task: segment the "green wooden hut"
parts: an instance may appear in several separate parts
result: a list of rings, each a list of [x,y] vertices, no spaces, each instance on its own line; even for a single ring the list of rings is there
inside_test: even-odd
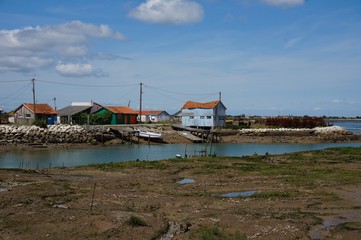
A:
[[[102,108],[93,114],[102,115],[103,115],[107,113],[107,112],[111,112],[111,124],[135,124],[137,123],[137,119],[138,113],[130,108],[129,107],[121,106],[108,106]]]

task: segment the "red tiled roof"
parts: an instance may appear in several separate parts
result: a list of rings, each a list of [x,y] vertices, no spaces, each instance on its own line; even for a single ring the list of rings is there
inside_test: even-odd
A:
[[[163,112],[165,111],[161,110],[142,110],[142,115],[158,115]],[[138,109],[137,113],[140,114],[140,112]]]
[[[219,100],[210,102],[202,103],[190,101],[187,101],[182,108],[183,109],[193,109],[197,108],[202,109],[212,109],[216,107],[220,102]]]
[[[57,114],[57,113],[52,107],[47,104],[35,104],[35,108],[36,114]],[[34,104],[30,104],[26,103],[24,104],[23,105],[31,111],[34,112]]]
[[[131,114],[137,114],[137,112],[132,109],[128,107],[122,106],[106,106],[108,107],[104,107],[108,110],[114,113]]]

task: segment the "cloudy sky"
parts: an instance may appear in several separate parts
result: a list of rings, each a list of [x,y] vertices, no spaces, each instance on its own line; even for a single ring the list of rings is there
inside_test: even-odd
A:
[[[220,92],[228,114],[264,115],[361,116],[361,0],[132,0],[76,0],[48,1],[0,0],[0,108],[10,111],[25,102],[32,102],[32,88],[31,79],[35,79],[37,103],[56,104],[58,109],[66,106],[72,102],[94,101],[104,105],[129,105],[134,109],[139,109],[139,84],[143,82],[143,109],[165,109],[171,114],[177,111],[188,100],[203,102],[217,100]]]

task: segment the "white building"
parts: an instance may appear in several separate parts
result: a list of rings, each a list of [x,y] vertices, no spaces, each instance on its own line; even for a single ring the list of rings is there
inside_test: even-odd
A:
[[[148,122],[155,122],[153,123],[160,122],[170,120],[170,116],[166,111],[162,110],[142,110],[141,117],[141,122],[145,123]],[[141,114],[139,113],[141,112],[137,111],[139,115]]]
[[[191,127],[207,129],[211,129],[219,127],[224,127],[225,125],[226,112],[226,108],[221,101],[215,101],[203,103],[187,101],[182,108],[181,112],[182,120],[182,125],[185,127]]]

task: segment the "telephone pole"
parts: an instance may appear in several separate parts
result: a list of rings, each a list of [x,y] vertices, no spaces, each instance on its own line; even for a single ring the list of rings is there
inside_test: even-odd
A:
[[[143,95],[142,88],[143,85],[141,81],[140,86],[140,100],[139,115],[140,115],[139,117],[139,121],[141,124],[142,120],[142,93]]]
[[[54,107],[55,111],[57,110],[56,99],[56,97],[53,98],[54,103]]]
[[[36,104],[35,89],[35,78],[32,79],[32,83],[33,89],[32,87],[33,97],[33,104],[34,116],[34,120],[36,120]]]

